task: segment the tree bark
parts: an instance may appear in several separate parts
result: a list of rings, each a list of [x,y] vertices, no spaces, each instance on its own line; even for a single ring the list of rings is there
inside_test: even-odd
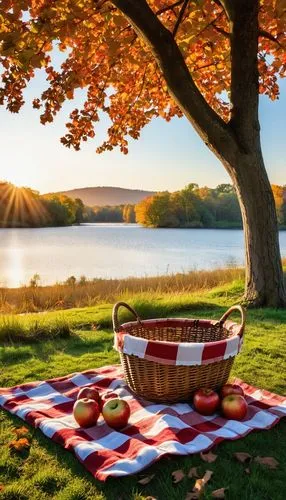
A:
[[[238,197],[241,209],[244,229],[245,247],[245,266],[246,270],[245,289],[245,297],[248,302],[258,306],[284,307],[286,303],[286,297],[279,243],[277,218],[274,199],[271,187],[264,164],[260,141],[260,127],[258,115],[259,97],[259,78],[257,58],[258,48],[259,24],[258,20],[259,0],[222,0],[230,21],[231,61],[231,99],[232,107],[229,125],[235,134],[240,149],[240,153],[234,162],[223,162],[233,181]]]
[[[170,93],[182,111],[211,151],[222,161],[234,184],[241,208],[244,228],[246,261],[246,300],[258,306],[282,307],[286,305],[286,297],[279,246],[277,220],[274,199],[265,168],[260,143],[260,128],[258,116],[259,89],[257,60],[259,28],[258,21],[259,0],[219,0],[229,18],[231,52],[231,120],[226,124],[208,104],[196,86],[182,55],[171,32],[166,29],[149,6],[146,0],[111,0],[114,5],[127,17],[140,37],[145,40],[164,76]]]
[[[230,174],[237,194],[241,210],[243,222],[245,246],[245,267],[246,271],[245,282],[245,300],[251,306],[285,307],[286,303],[285,287],[279,247],[278,228],[275,205],[271,186],[264,165],[261,149],[257,148],[249,154],[238,156],[235,165],[224,164]]]

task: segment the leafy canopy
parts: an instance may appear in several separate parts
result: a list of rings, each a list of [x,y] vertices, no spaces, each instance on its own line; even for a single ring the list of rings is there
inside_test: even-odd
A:
[[[183,114],[168,92],[164,78],[148,45],[135,31],[129,22],[115,6],[112,1],[104,0],[0,0],[0,61],[3,67],[0,101],[12,112],[18,112],[24,103],[23,92],[38,68],[46,72],[48,85],[40,96],[35,96],[33,106],[41,110],[40,120],[44,124],[52,121],[67,99],[73,99],[77,88],[86,89],[86,98],[82,109],[74,109],[67,124],[68,131],[61,141],[65,145],[79,150],[81,142],[95,136],[94,127],[102,112],[107,113],[111,121],[106,141],[98,148],[98,153],[119,146],[123,153],[128,153],[128,136],[137,139],[142,128],[154,117],[160,116],[167,120]],[[230,73],[231,69],[229,21],[221,2],[217,0],[148,0],[148,4],[164,26],[172,33],[197,86],[207,102],[226,122],[229,118],[230,108]],[[260,0],[259,24],[260,28],[258,59],[260,78],[260,93],[268,95],[272,100],[277,99],[279,94],[278,79],[286,76],[286,0]],[[59,71],[54,68],[54,57],[59,49],[66,57]]]

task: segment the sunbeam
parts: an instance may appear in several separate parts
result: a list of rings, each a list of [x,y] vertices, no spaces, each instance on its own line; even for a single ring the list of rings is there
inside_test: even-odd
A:
[[[50,217],[43,203],[37,197],[37,193],[28,188],[18,187],[8,183],[0,183],[0,203],[1,207],[0,220],[0,224],[5,227],[7,225],[24,227],[32,225],[37,226],[41,225]]]

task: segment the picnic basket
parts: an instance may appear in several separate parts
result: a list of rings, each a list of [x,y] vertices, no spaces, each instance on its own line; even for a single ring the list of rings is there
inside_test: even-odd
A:
[[[240,305],[233,305],[218,321],[202,319],[182,319],[178,318],[141,320],[135,310],[124,302],[117,302],[113,309],[114,347],[119,353],[126,381],[130,388],[139,396],[151,401],[170,403],[189,400],[192,394],[196,389],[204,387],[218,389],[227,382],[236,355],[241,349],[245,324],[245,311]],[[118,314],[120,307],[126,307],[134,316],[136,321],[120,324]],[[227,319],[234,311],[238,311],[242,317],[240,325]]]

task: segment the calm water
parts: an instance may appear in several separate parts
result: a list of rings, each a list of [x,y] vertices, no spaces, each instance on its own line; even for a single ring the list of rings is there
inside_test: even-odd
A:
[[[70,276],[103,277],[112,278],[132,276],[157,275],[178,272],[184,272],[195,269],[210,269],[225,266],[241,265],[244,261],[243,250],[243,234],[241,230],[170,229],[148,229],[135,225],[113,224],[85,224],[87,225],[59,228],[21,229],[0,229],[0,285],[14,287],[26,284],[36,272],[41,276],[41,284],[52,284],[58,281],[63,281]],[[280,238],[282,256],[286,256],[286,232],[281,232]]]

